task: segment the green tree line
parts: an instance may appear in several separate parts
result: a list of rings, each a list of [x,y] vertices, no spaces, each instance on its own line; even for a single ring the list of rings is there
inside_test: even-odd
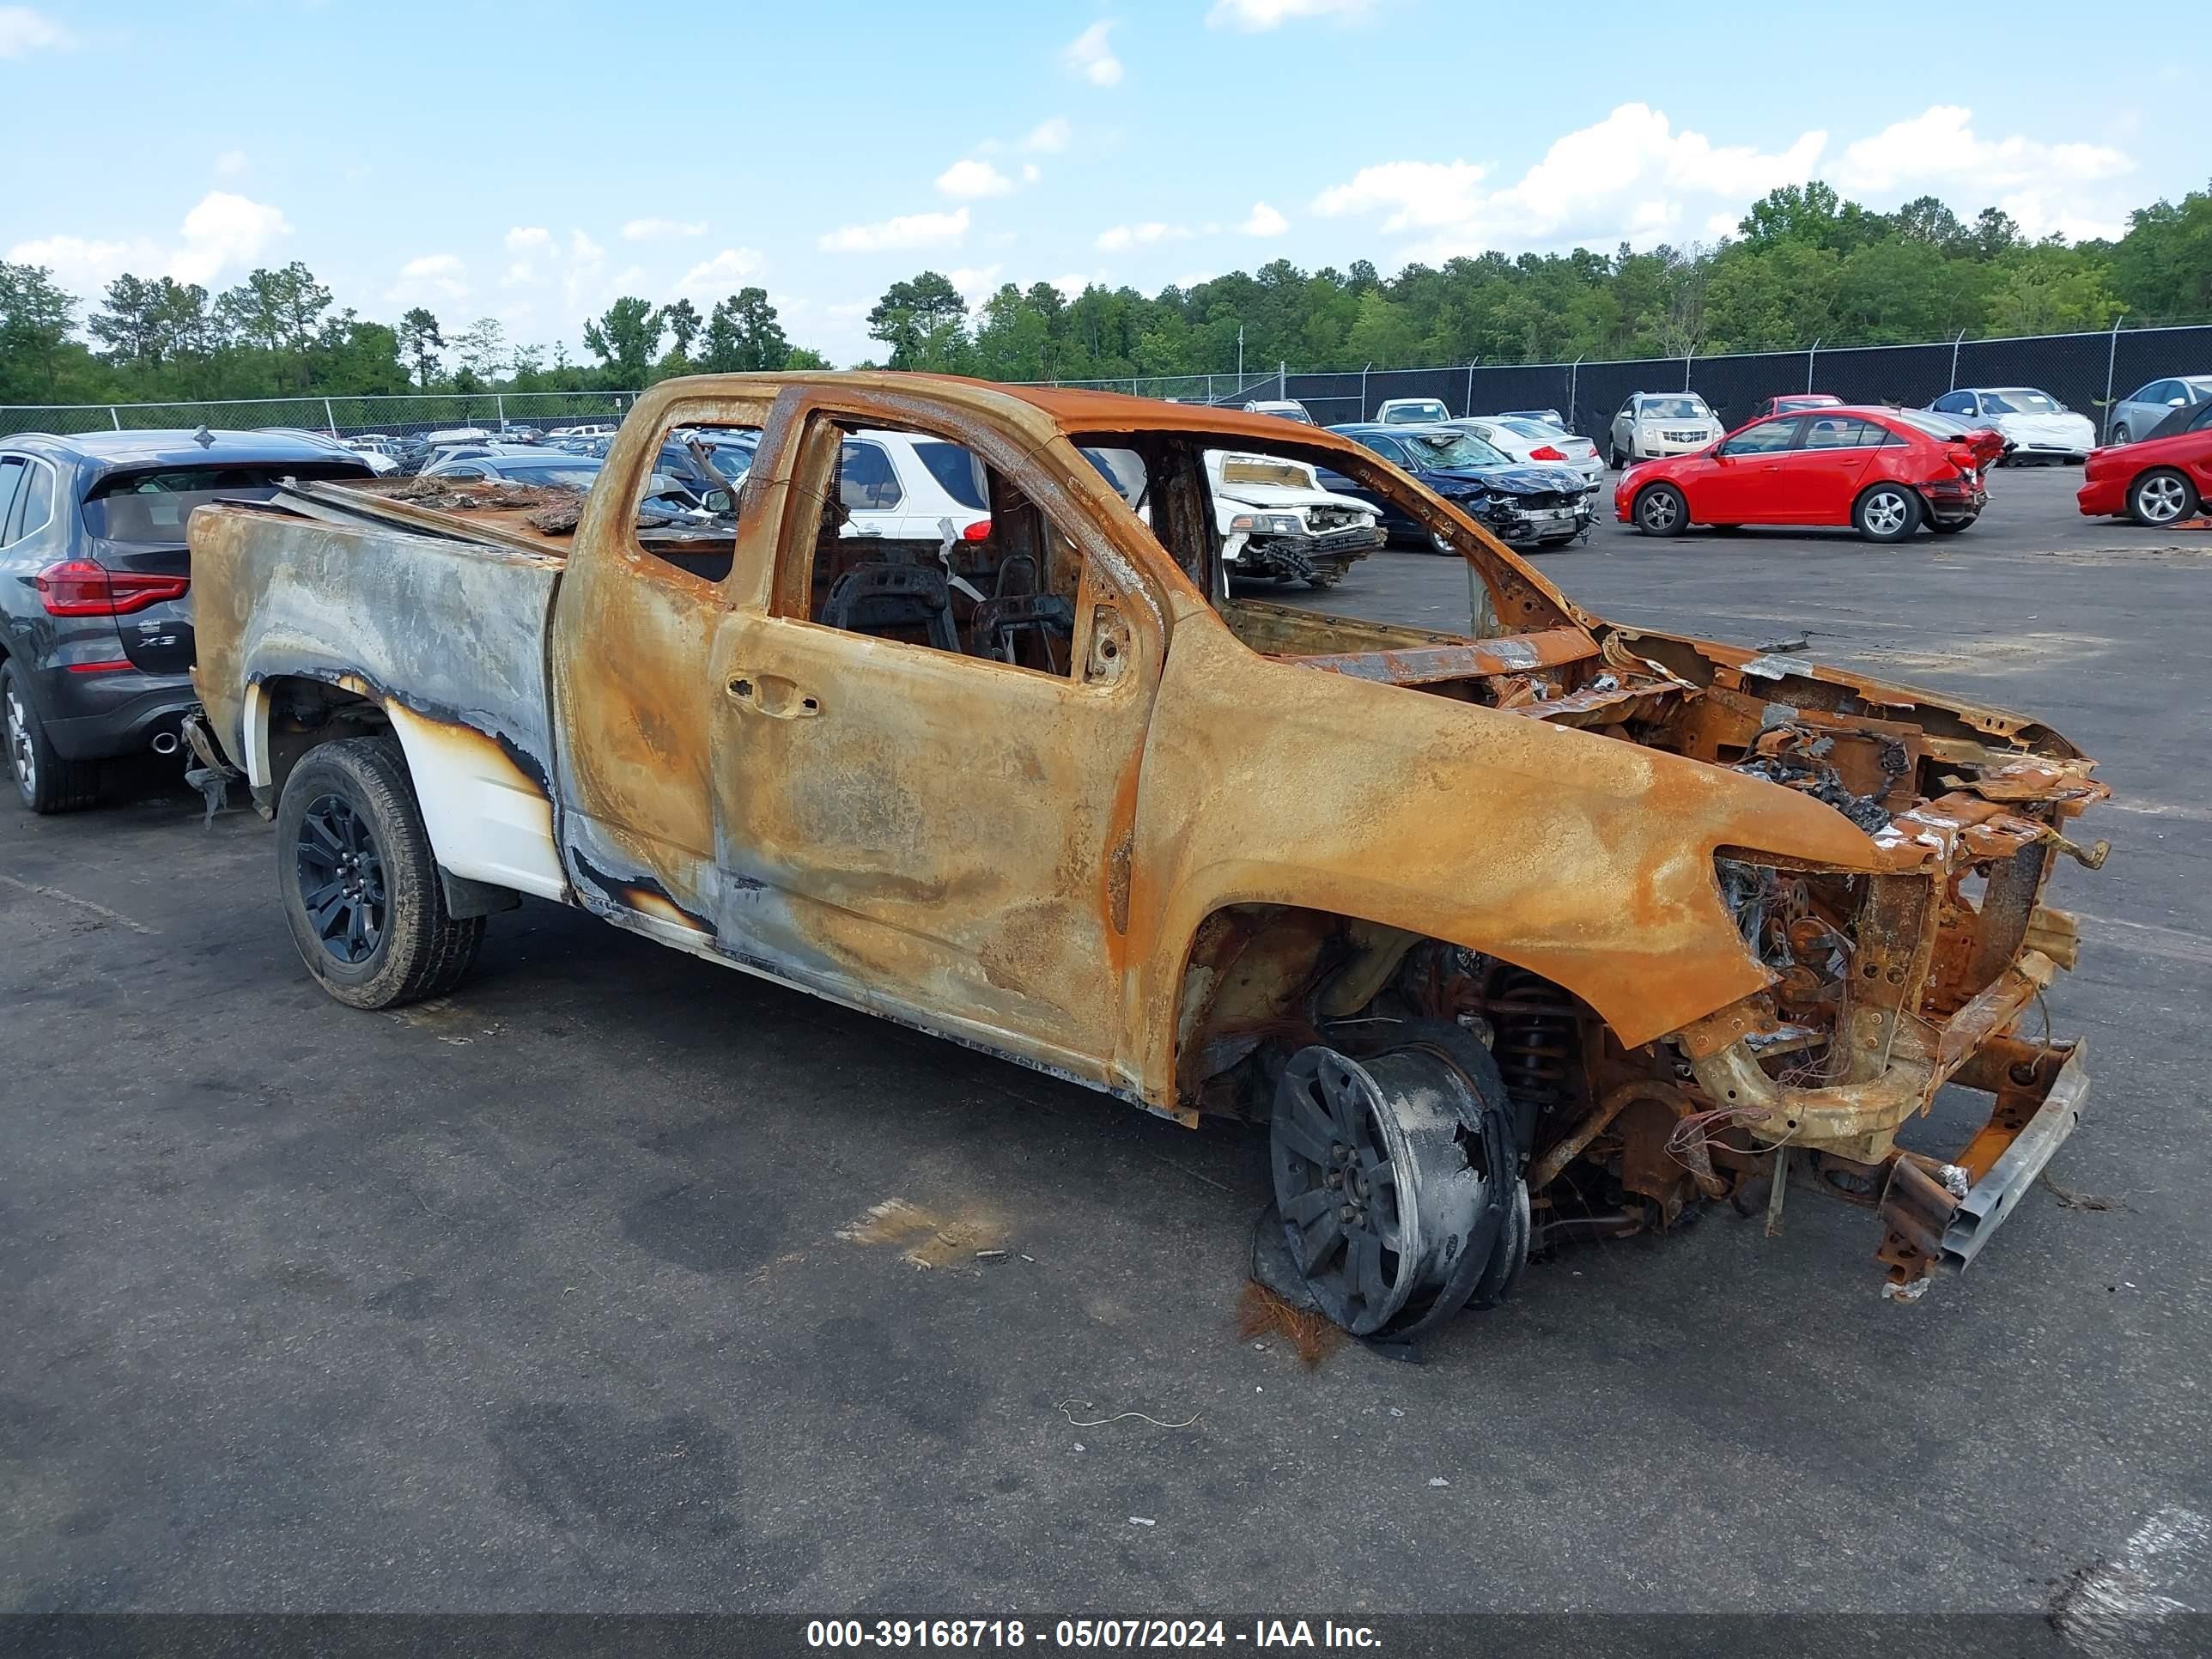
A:
[[[748,286],[702,312],[687,298],[660,306],[626,295],[583,326],[583,340],[597,362],[570,362],[564,347],[510,343],[498,319],[483,317],[450,335],[428,307],[409,308],[394,325],[362,319],[353,308],[336,308],[331,293],[303,263],[252,272],[240,285],[213,295],[202,286],[128,274],[117,277],[88,310],[40,267],[0,262],[0,404],[132,403],[435,392],[632,390],[672,374],[830,366],[821,354],[790,343],[764,289]]]
[[[1387,279],[1368,261],[1306,273],[1285,260],[1153,295],[1093,285],[1071,301],[1048,283],[1001,286],[971,315],[947,278],[930,270],[892,285],[867,319],[887,365],[1021,381],[1223,373],[1243,361],[1255,374],[1283,362],[1306,371],[1615,359],[1921,341],[2104,329],[2124,314],[2132,324],[2212,320],[2212,188],[2136,210],[2117,241],[2032,240],[1996,208],[1965,222],[1934,197],[1873,212],[1817,181],[1771,191],[1717,246],[1458,258],[1436,267],[1414,263]]]
[[[1285,260],[1153,295],[1094,284],[1071,300],[1049,283],[1005,284],[973,310],[946,276],[928,270],[890,286],[866,320],[888,367],[965,373],[1003,380],[1083,380],[1261,370],[1279,361],[1305,370],[1653,356],[2054,332],[2212,319],[2212,186],[2136,210],[2117,240],[2032,240],[1993,207],[1966,221],[1931,196],[1887,213],[1867,209],[1817,181],[1771,191],[1717,246],[1462,258],[1382,276],[1368,260],[1306,273]],[[632,389],[677,373],[830,366],[818,353],[791,343],[764,289],[747,286],[710,307],[623,295],[581,330],[591,362],[569,362],[564,347],[509,343],[496,319],[482,318],[452,333],[424,307],[386,325],[335,307],[329,289],[297,261],[217,294],[167,277],[119,276],[89,306],[60,289],[44,268],[0,263],[0,403],[128,402],[433,391]]]

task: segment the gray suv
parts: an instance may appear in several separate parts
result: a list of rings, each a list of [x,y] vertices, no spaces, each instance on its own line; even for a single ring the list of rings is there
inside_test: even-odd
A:
[[[0,741],[22,804],[41,814],[73,810],[95,802],[100,760],[146,750],[175,752],[181,717],[198,702],[188,674],[194,659],[185,524],[195,507],[216,499],[269,499],[281,479],[365,479],[374,475],[366,462],[336,444],[304,434],[118,431],[68,437],[21,433],[0,438]]]

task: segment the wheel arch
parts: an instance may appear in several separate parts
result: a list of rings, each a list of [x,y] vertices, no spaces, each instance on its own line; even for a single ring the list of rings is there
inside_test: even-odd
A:
[[[1346,1018],[1372,1002],[1415,948],[1431,944],[1467,950],[1543,979],[1548,976],[1507,939],[1494,943],[1453,939],[1352,912],[1249,898],[1225,898],[1206,911],[1183,942],[1175,974],[1171,1014],[1158,1059],[1158,1103],[1189,1114],[1235,1110],[1216,1085],[1271,1039],[1294,1039],[1308,1032],[1303,1004],[1312,1002],[1325,1018]],[[1602,1023],[1603,1016],[1570,984],[1559,987]]]
[[[551,785],[542,764],[515,745],[450,712],[422,710],[357,674],[319,671],[258,676],[248,684],[243,732],[246,772],[258,805],[272,811],[288,776],[301,758],[323,744],[356,736],[389,732],[398,742],[437,863],[450,878],[558,900],[568,895],[555,838]]]

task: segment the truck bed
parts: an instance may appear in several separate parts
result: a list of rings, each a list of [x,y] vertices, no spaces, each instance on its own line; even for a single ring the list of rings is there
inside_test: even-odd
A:
[[[349,699],[380,708],[404,748],[441,861],[452,873],[550,897],[567,887],[552,838],[552,786],[556,765],[545,658],[546,631],[566,560],[558,538],[523,522],[530,507],[434,509],[372,489],[300,484],[270,502],[203,507],[190,521],[198,658],[194,674],[211,732],[267,808],[288,754],[321,739]]]

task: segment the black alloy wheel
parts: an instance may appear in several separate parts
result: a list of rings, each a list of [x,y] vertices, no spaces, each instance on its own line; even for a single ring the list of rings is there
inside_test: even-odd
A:
[[[310,924],[325,951],[349,967],[362,963],[374,955],[385,933],[387,901],[382,855],[369,827],[346,799],[326,793],[308,805],[295,837],[295,854],[300,896]]]

